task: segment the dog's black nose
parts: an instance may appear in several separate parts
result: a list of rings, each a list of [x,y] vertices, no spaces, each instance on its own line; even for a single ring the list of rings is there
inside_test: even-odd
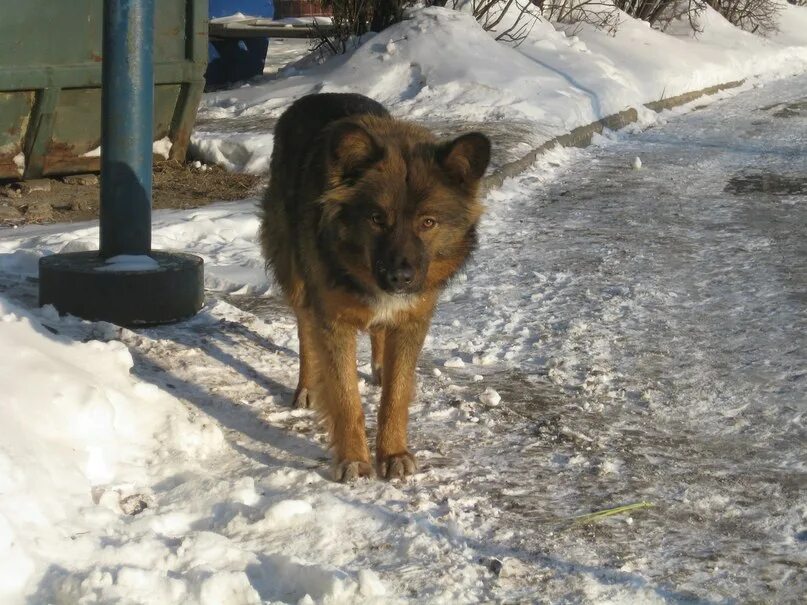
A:
[[[388,277],[389,282],[392,287],[397,290],[403,289],[410,285],[414,279],[415,271],[408,263],[404,263],[399,267],[389,272]]]

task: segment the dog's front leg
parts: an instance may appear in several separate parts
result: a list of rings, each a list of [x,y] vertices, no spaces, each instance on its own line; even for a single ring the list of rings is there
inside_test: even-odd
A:
[[[317,372],[316,348],[314,328],[315,323],[309,310],[302,308],[295,308],[298,324],[299,354],[299,371],[298,384],[294,393],[293,406],[299,408],[308,408],[315,407],[315,383]]]
[[[382,381],[382,396],[379,411],[376,459],[379,476],[390,479],[398,477],[402,478],[415,472],[417,467],[414,455],[409,451],[407,443],[408,410],[414,393],[416,364],[429,326],[428,319],[412,319],[397,326],[387,328],[385,336]]]
[[[365,421],[360,399],[356,361],[356,328],[341,322],[322,322],[317,325],[318,369],[318,402],[328,422],[332,448],[334,452],[333,479],[340,481],[349,481],[361,476],[373,476],[373,468],[370,462],[365,430]]]

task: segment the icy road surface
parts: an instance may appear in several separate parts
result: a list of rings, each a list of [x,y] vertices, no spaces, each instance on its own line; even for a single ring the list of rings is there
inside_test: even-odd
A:
[[[481,483],[505,512],[500,522],[517,527],[522,547],[544,554],[549,562],[612,572],[612,582],[649,582],[667,599],[797,601],[807,594],[807,132],[807,76],[757,89],[605,147],[573,154],[573,163],[548,180],[525,177],[491,198],[482,249],[468,276],[441,310],[431,347],[455,339],[462,359],[494,358],[481,372],[503,398],[489,446],[501,454],[494,459],[478,456],[487,478]],[[655,503],[657,508],[583,529],[551,531],[553,520],[641,499]],[[642,169],[631,169],[634,157],[641,157]]]
[[[457,603],[476,602],[659,603],[802,602],[807,590],[807,402],[807,75],[760,87],[635,135],[621,134],[587,150],[557,150],[528,173],[489,195],[479,251],[468,268],[446,291],[420,362],[418,397],[412,410],[411,440],[423,470],[406,484],[366,481],[347,487],[327,481],[328,454],[313,414],[287,407],[296,378],[297,344],[293,319],[262,276],[254,201],[155,214],[154,245],[204,253],[208,288],[254,294],[212,294],[204,311],[188,323],[133,332],[56,317],[52,311],[31,311],[63,340],[121,339],[131,351],[133,376],[177,397],[172,413],[220,428],[227,443],[196,462],[193,432],[175,460],[156,453],[141,485],[97,487],[99,493],[133,493],[144,508],[128,513],[87,500],[82,515],[68,518],[35,544],[18,537],[36,569],[37,589],[28,602],[216,603]],[[94,247],[98,232],[92,225],[61,225],[0,232],[0,294],[34,310],[36,260],[42,252]],[[638,501],[655,506],[585,524],[575,517]],[[379,389],[361,384],[372,436]],[[363,339],[361,380],[369,379],[368,349]]]
[[[797,601],[807,594],[807,196],[807,77],[801,76],[749,92],[611,145],[573,154],[573,163],[547,180],[523,178],[489,200],[491,214],[477,262],[441,310],[431,350],[450,339],[460,342],[460,358],[494,357],[493,363],[480,371],[504,398],[489,445],[502,456],[478,461],[491,474],[483,483],[506,513],[500,521],[517,527],[524,546],[554,562],[611,571],[614,582],[649,582],[667,599]],[[655,503],[657,508],[583,529],[549,531],[557,519],[641,499]],[[641,157],[643,169],[631,169],[634,157]],[[461,336],[450,323],[461,321]],[[557,384],[556,396],[543,398]]]

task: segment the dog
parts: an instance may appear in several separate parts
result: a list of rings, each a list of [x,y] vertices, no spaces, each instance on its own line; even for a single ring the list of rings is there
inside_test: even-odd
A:
[[[486,136],[475,131],[443,143],[419,125],[393,118],[381,104],[362,95],[328,93],[305,96],[294,102],[282,115],[275,126],[269,185],[262,202],[260,240],[268,271],[272,272],[297,317],[300,355],[299,377],[293,405],[318,409],[326,422],[334,456],[333,475],[336,481],[351,481],[359,477],[404,478],[418,469],[407,439],[408,410],[414,391],[416,364],[441,290],[469,258],[477,243],[476,230],[483,208],[478,198],[479,185],[490,160],[491,144]],[[378,420],[375,466],[371,463],[358,385],[356,343],[358,330],[370,332],[373,379],[382,389]]]

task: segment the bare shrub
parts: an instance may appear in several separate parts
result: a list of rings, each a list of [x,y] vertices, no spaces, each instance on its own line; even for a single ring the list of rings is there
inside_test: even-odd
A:
[[[694,31],[699,31],[696,18],[705,8],[704,0],[615,0],[615,5],[629,16],[648,22],[653,27],[663,31],[673,21],[687,18]]]
[[[370,29],[375,32],[379,32],[396,23],[400,22],[403,18],[404,9],[413,3],[412,0],[371,0],[372,7],[371,12],[371,22]]]
[[[469,11],[485,30],[495,34],[495,39],[515,45],[520,44],[528,35],[538,20],[542,19],[567,25],[581,23],[589,23],[613,33],[618,25],[618,14],[613,5],[606,0],[432,0],[431,5],[446,5],[458,10]]]
[[[342,54],[346,52],[353,42],[357,41],[362,35],[370,31],[379,32],[393,24],[402,20],[405,7],[411,4],[413,0],[323,0],[323,6],[331,9],[333,14],[333,28],[329,31],[319,27],[313,51],[326,51],[332,54]]]
[[[777,18],[781,10],[781,5],[775,0],[704,0],[732,24],[750,32],[766,35],[777,31]],[[798,0],[804,3],[805,0]]]
[[[536,21],[540,16],[540,12],[534,8],[532,3],[528,0],[474,0],[471,7],[473,15],[486,31],[496,32],[496,40],[518,44],[524,40],[532,29]]]
[[[322,27],[315,21],[314,26],[317,34],[311,51],[330,54],[344,54],[347,50],[351,41],[355,41],[362,35],[368,31],[369,19],[369,0],[323,0],[323,6],[332,10],[332,28],[327,29]]]
[[[732,24],[750,32],[766,35],[775,31],[777,19],[781,6],[777,0],[615,0],[616,6],[633,17],[647,21],[654,27],[663,30],[673,21],[687,18],[694,31],[698,31],[697,18],[708,5]],[[789,0],[790,2],[807,4],[807,0]]]
[[[593,25],[615,35],[619,25],[619,15],[615,8],[613,3],[601,0],[533,0],[534,4],[540,8],[542,16],[549,21],[567,25],[583,23]]]
[[[694,32],[700,31],[697,18],[708,4],[731,23],[745,30],[765,35],[776,31],[776,21],[781,8],[777,0],[502,0],[425,0],[427,5],[446,6],[471,13],[486,31],[494,33],[497,40],[517,45],[527,37],[537,21],[541,19],[564,25],[587,23],[614,34],[619,26],[619,9],[634,18],[644,20],[656,29],[665,30],[672,22],[687,19]],[[356,40],[369,31],[379,31],[402,20],[405,7],[413,4],[416,0],[323,0],[323,4],[332,9],[334,26],[330,33],[320,32],[314,49],[325,50],[334,54],[347,52],[351,40]],[[792,4],[807,5],[807,0],[787,0]]]

